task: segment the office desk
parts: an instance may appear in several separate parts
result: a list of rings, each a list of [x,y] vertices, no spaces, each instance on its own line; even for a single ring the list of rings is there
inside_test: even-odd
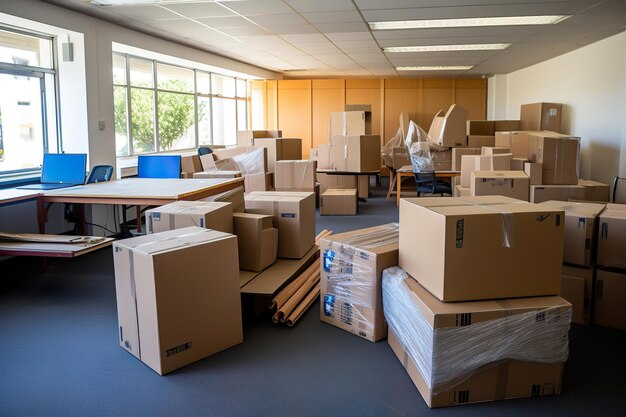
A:
[[[158,206],[181,200],[197,200],[233,189],[243,184],[243,178],[225,179],[164,179],[142,178],[130,178],[120,180],[90,184],[62,189],[44,191],[38,201],[38,216],[40,233],[45,233],[46,212],[45,203],[103,204],[147,206]]]
[[[114,238],[102,238],[102,240],[94,243],[61,243],[39,242],[34,242],[0,241],[0,255],[19,256],[32,256],[55,257],[67,258],[79,256],[111,245]]]
[[[397,206],[399,206],[401,195],[401,185],[403,178],[412,177],[414,174],[412,165],[406,165],[396,170],[396,200]],[[460,171],[435,171],[435,176],[438,178],[451,178],[456,177],[461,175]]]
[[[25,190],[13,188],[7,189],[0,189],[0,205],[5,205],[33,200],[37,199],[40,195],[40,191],[36,190]]]

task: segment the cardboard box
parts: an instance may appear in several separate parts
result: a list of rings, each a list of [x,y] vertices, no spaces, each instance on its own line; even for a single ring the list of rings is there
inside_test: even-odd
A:
[[[200,178],[204,179],[217,178],[241,178],[241,171],[235,170],[233,171],[215,170],[213,171],[205,171],[197,172],[193,174],[193,178]]]
[[[199,201],[218,202],[228,202],[232,203],[233,212],[245,212],[244,195],[244,188],[241,186],[228,191],[211,196],[205,197]]]
[[[584,187],[576,185],[530,185],[530,202],[539,203],[550,200],[566,201],[575,200],[583,200],[584,194]]]
[[[523,158],[512,158],[511,161],[511,171],[525,171],[525,165],[528,161],[527,159]]]
[[[530,180],[530,185],[542,185],[542,178],[543,164],[530,162],[524,162],[524,171],[528,176]]]
[[[454,189],[454,193],[453,196],[456,197],[467,197],[471,196],[470,189],[470,187],[465,187],[461,185],[455,185]]]
[[[233,203],[225,202],[185,201],[178,201],[145,211],[146,225],[146,232],[150,234],[192,226],[197,226],[228,233],[233,233]]]
[[[237,213],[233,214],[234,232],[238,239],[239,267],[241,269],[258,272],[273,264],[277,260],[278,238],[278,229],[273,227],[273,216],[248,213]]]
[[[568,301],[572,304],[572,322],[578,324],[584,325],[590,323],[591,305],[593,286],[594,269],[564,265],[562,270],[561,281],[561,291],[560,296]]]
[[[320,185],[320,194],[322,194],[329,189],[358,189],[358,175],[340,175],[317,172],[317,180]]]
[[[392,153],[391,157],[392,161],[392,166],[395,170],[401,168],[406,165],[410,165],[411,163],[406,146],[405,148],[404,146],[401,147],[395,147],[392,149]]]
[[[626,330],[626,300],[626,275],[620,272],[598,269],[596,279],[593,322],[598,325]]]
[[[550,200],[540,204],[547,205],[564,210],[565,214],[564,245],[563,258],[563,262],[570,264],[588,267],[595,263],[595,255],[597,244],[598,217],[604,210],[606,206],[602,204],[555,201]]]
[[[245,196],[246,211],[259,214],[270,214],[274,216],[274,225],[279,231],[279,237],[278,258],[302,258],[314,244],[315,236],[315,201],[313,192],[284,192],[253,192]]]
[[[610,193],[611,185],[591,180],[579,179],[577,183],[585,188],[584,195],[584,201],[606,202],[610,202]]]
[[[451,170],[456,171],[461,171],[461,159],[463,155],[481,155],[481,148],[452,148],[451,151]]]
[[[193,178],[193,174],[203,170],[202,164],[198,155],[192,155],[188,156],[181,156],[181,169],[183,178]]]
[[[373,342],[383,339],[387,336],[387,325],[383,315],[381,280],[383,270],[398,263],[398,227],[395,223],[384,225],[327,236],[320,241],[321,264],[320,273],[320,320]]]
[[[496,155],[463,155],[461,158],[461,174],[460,185],[467,187],[471,187],[471,171],[506,171],[510,170],[510,166],[511,154],[498,154]]]
[[[492,136],[494,135],[495,123],[494,121],[478,120],[468,120],[466,124],[466,133],[469,137],[469,135]]]
[[[358,175],[357,178],[357,187],[358,197],[361,198],[369,198],[369,188],[370,184],[369,179],[369,175]]]
[[[297,160],[293,161],[287,160],[284,160],[275,162],[274,184],[276,191],[314,191],[315,185],[316,162],[309,160]]]
[[[279,138],[265,139],[260,138],[254,140],[255,147],[263,147],[267,149],[267,158],[268,164],[266,172],[274,172],[274,166],[276,161],[283,160],[302,160],[302,139],[298,138]]]
[[[521,130],[521,121],[519,120],[497,120],[493,122],[495,123],[494,130],[495,132],[504,131],[517,131]]]
[[[357,189],[328,189],[320,196],[320,215],[357,215]]]
[[[318,146],[318,150],[317,169],[334,169],[332,157],[332,146],[329,144],[321,144]]]
[[[506,154],[511,153],[510,149],[506,147],[482,147],[481,150],[481,154],[484,155],[489,155]]]
[[[495,136],[491,135],[487,136],[481,135],[468,135],[467,138],[467,148],[480,148],[484,146],[495,146]]]
[[[447,171],[451,170],[452,164],[452,153],[450,149],[448,150],[442,150],[444,151],[436,150],[431,150],[431,157],[433,162],[433,166],[436,171]]]
[[[476,196],[499,195],[519,199],[527,202],[529,198],[529,177],[522,171],[472,171],[471,175],[470,190],[470,196]]]
[[[273,187],[272,185],[273,183],[274,174],[270,172],[254,174],[249,174],[244,176],[244,188],[246,193],[258,191],[272,191]]]
[[[549,132],[537,132],[529,135],[529,160],[543,164],[543,184],[550,185],[578,185],[578,172],[580,145],[580,138],[557,134]]]
[[[496,132],[495,139],[495,146],[500,147],[510,148],[514,158],[522,158],[532,160],[529,148],[530,135],[535,132],[517,131],[505,131],[501,132]]]
[[[381,166],[381,151],[380,136],[376,135],[364,135],[360,136],[335,136],[333,139],[333,161],[334,169],[343,172],[364,172],[380,170]]]
[[[521,130],[544,130],[556,132],[561,132],[561,126],[562,104],[556,103],[534,103],[530,104],[522,104],[520,110]]]
[[[440,146],[451,147],[467,147],[466,125],[468,112],[465,108],[453,103],[445,114],[440,110],[434,117],[428,132],[430,139]]]
[[[113,242],[113,249],[120,346],[162,375],[240,343],[243,339],[239,281],[237,238],[233,235],[197,227],[190,227]]]
[[[343,112],[332,112],[330,115],[330,122],[329,139],[333,145],[334,137],[337,136],[354,136],[371,135],[372,131],[371,122],[371,112],[367,111],[347,111]]]
[[[345,104],[344,107],[344,111],[348,112],[353,111],[361,111],[370,112],[372,111],[371,106],[370,104]]]
[[[263,130],[247,130],[243,131],[237,131],[237,146],[254,146],[254,138],[278,138],[282,137],[282,131],[278,130],[271,131]]]
[[[385,301],[385,315],[389,323],[388,342],[430,408],[496,400],[555,394],[560,392],[563,364],[568,354],[571,305],[559,296],[524,298],[475,302],[441,303],[409,276],[402,281],[389,281],[389,272],[400,268],[392,268],[383,272],[383,297]],[[537,358],[537,362],[522,362],[508,359],[521,356]],[[552,363],[546,363],[545,357],[550,357]]]
[[[599,234],[597,256],[597,263],[602,266],[626,269],[626,205],[622,204],[612,204],[610,203],[606,205],[606,210],[600,215],[599,224]]]
[[[441,301],[456,301],[548,295],[558,294],[560,287],[560,276],[563,247],[563,211],[547,206],[540,206],[501,196],[483,196],[462,198],[446,197],[414,198],[400,199],[400,246],[399,265]]]

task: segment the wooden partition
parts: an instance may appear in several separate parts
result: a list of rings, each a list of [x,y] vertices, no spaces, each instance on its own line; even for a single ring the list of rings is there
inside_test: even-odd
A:
[[[424,130],[428,131],[433,118],[439,110],[446,111],[453,104],[459,104],[469,111],[468,119],[481,120],[486,118],[487,96],[487,80],[482,78],[464,79],[443,78],[429,79],[416,78],[412,79],[331,79],[309,80],[271,80],[251,82],[251,104],[252,126],[256,129],[282,129],[284,137],[302,137],[303,157],[307,158],[311,148],[323,143],[328,143],[329,118],[331,112],[342,111],[345,104],[369,104],[372,108],[372,134],[380,134],[383,144],[394,136],[399,126],[399,115],[404,113]],[[255,121],[255,117],[263,119]],[[263,111],[257,109],[264,107]]]

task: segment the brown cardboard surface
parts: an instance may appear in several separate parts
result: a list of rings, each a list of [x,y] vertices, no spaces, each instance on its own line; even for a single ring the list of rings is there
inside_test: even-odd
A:
[[[584,187],[576,185],[530,185],[530,201],[534,203],[540,203],[545,201],[554,200],[564,201],[575,200],[581,201],[584,197]]]
[[[482,196],[484,197],[449,198],[433,197],[418,199],[402,199],[400,203],[400,246],[399,265],[442,301],[457,301],[557,294],[560,289],[560,276],[563,246],[563,211],[545,206],[538,206],[502,196]]]
[[[329,144],[321,144],[318,146],[318,150],[317,169],[334,169],[332,158],[332,146]]]
[[[214,170],[212,171],[206,171],[196,172],[193,174],[193,178],[237,178],[241,177],[241,171],[237,170],[232,171],[224,170]]]
[[[406,165],[412,164],[409,158],[408,152],[406,147],[402,146],[402,147],[393,147],[391,158],[392,158],[392,166],[394,169],[398,169]]]
[[[579,179],[577,184],[585,187],[584,196],[584,201],[606,202],[610,202],[610,192],[611,186],[597,181],[583,179]]]
[[[387,326],[383,315],[381,280],[383,270],[398,264],[398,230],[392,224],[378,226],[325,236],[320,242],[321,263],[320,274],[320,320],[374,342],[383,339],[387,334]],[[353,290],[345,291],[346,283]]]
[[[542,185],[542,178],[543,164],[530,162],[524,162],[524,171],[528,176],[530,180],[530,185]]]
[[[186,178],[192,178],[194,173],[198,172],[203,170],[202,164],[198,155],[192,155],[188,156],[181,156],[181,170],[183,174],[184,174]]]
[[[451,170],[457,171],[461,171],[461,159],[463,155],[481,155],[481,148],[452,148],[451,153]],[[405,165],[411,164],[408,161]]]
[[[521,121],[519,120],[497,120],[493,122],[495,123],[494,130],[495,132],[504,131],[516,131],[521,130]]]
[[[510,170],[511,154],[498,154],[494,155],[463,155],[461,158],[461,167],[460,184],[464,187],[471,187],[471,175],[472,171],[486,171],[490,170],[497,171],[506,171]]]
[[[259,138],[254,140],[255,147],[263,147],[267,149],[267,172],[274,172],[274,165],[276,161],[283,160],[302,160],[302,139],[298,138],[271,138],[267,139],[263,138]]]
[[[523,158],[512,158],[511,161],[511,170],[514,171],[525,171],[525,163],[529,162],[527,159]]]
[[[595,293],[593,323],[603,326],[626,330],[626,275],[622,273],[607,271],[598,268],[597,272]]]
[[[262,215],[250,213],[233,213],[234,232],[238,238],[239,268],[257,272],[262,270],[274,263],[277,259],[278,239],[278,230],[273,227],[273,215]]]
[[[454,197],[468,197],[471,195],[470,191],[470,187],[464,187],[460,185],[455,185],[454,193]]]
[[[358,186],[357,175],[337,175],[317,172],[317,180],[320,184],[320,193],[322,194],[329,189],[356,189]]]
[[[371,106],[370,104],[345,104],[344,107],[344,111],[348,112],[351,111],[361,111],[370,112],[372,111]]]
[[[506,154],[511,153],[511,150],[507,147],[491,147],[485,146],[481,148],[481,154],[484,155],[489,155]]]
[[[243,131],[239,130],[241,131],[237,131],[237,146],[254,146],[254,138],[278,138],[282,137],[282,131],[278,130],[271,131],[265,130],[247,130]]]
[[[145,213],[147,233],[156,233],[168,230],[178,229],[191,226],[197,226],[229,233],[233,233],[233,207],[232,203],[226,202],[184,201],[177,201],[159,207],[148,210]]]
[[[234,235],[196,227],[189,227],[114,242],[114,258],[117,306],[120,335],[120,346],[162,375],[242,342],[243,338],[239,285],[237,243]],[[199,259],[205,265],[211,268],[198,268]]]
[[[274,183],[275,191],[314,191],[315,187],[315,182],[316,162],[311,160],[284,160],[275,162]]]
[[[495,146],[495,136],[491,135],[487,136],[481,135],[468,135],[467,138],[467,148],[480,148],[484,146]]]
[[[522,171],[472,171],[470,185],[470,196],[500,195],[518,199],[524,201],[528,201],[529,197],[529,177]]]
[[[514,158],[519,158],[530,159],[529,148],[529,134],[532,132],[520,131],[503,131],[495,133],[495,146],[500,147],[505,147],[510,148]]]
[[[337,136],[333,137],[333,163],[335,170],[346,172],[365,172],[379,170],[381,167],[381,144],[379,135],[362,135],[360,136]]]
[[[428,132],[429,138],[439,145],[449,147],[467,147],[467,141],[466,128],[468,111],[459,105],[453,103],[445,114],[441,111],[434,117]]]
[[[271,296],[277,293],[282,287],[302,273],[311,263],[316,261],[319,256],[319,249],[314,245],[301,259],[278,259],[274,264],[263,271],[241,288],[241,293],[254,295]]]
[[[597,255],[597,264],[602,266],[620,268],[626,269],[626,204],[616,204],[608,203],[605,211],[600,215],[599,226],[599,232]]]
[[[313,192],[285,192],[253,192],[245,196],[246,211],[259,214],[270,214],[274,216],[274,227],[279,229],[278,257],[298,259],[305,255],[314,244],[315,234],[315,201]]]
[[[329,139],[334,145],[333,138],[336,136],[352,136],[371,135],[372,130],[371,123],[371,111],[346,111],[344,112],[334,112],[330,113],[330,122]]]
[[[329,189],[320,195],[320,215],[357,215],[357,202],[358,198],[356,189]]]
[[[218,194],[201,199],[200,201],[229,202],[233,204],[233,212],[245,212],[244,195],[244,188],[240,186],[231,190]]]
[[[531,104],[523,104],[520,109],[521,129],[524,130],[547,130],[555,132],[561,132],[561,124],[562,104],[556,103],[533,103]]]
[[[467,120],[466,127],[466,134],[469,135],[494,136],[495,123],[494,121],[478,120]]]
[[[604,210],[606,206],[604,204],[584,203],[567,202],[550,200],[540,204],[558,208],[565,211],[564,247],[563,256],[563,262],[570,264],[582,266],[591,266],[595,261],[595,254],[597,243],[597,233],[598,217]]]
[[[249,282],[257,276],[258,276],[260,272],[257,272],[242,270],[239,271],[240,281],[240,288],[242,288]]]
[[[270,172],[265,172],[267,173],[249,174],[244,176],[244,188],[246,193],[258,191],[271,191],[273,187],[272,186],[273,181],[274,173]]]
[[[594,269],[588,268],[584,268],[568,265],[563,265],[561,279],[561,292],[560,296],[564,298],[571,303],[573,307],[572,316],[572,322],[579,324],[590,324],[591,305],[593,288]]]
[[[574,185],[578,184],[578,170],[580,146],[580,138],[551,132],[536,132],[529,134],[528,147],[528,159],[534,162],[542,163],[543,167],[542,180],[544,185]]]

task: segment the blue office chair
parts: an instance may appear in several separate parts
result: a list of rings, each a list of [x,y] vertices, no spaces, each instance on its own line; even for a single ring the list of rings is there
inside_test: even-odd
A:
[[[86,183],[88,184],[101,182],[105,182],[109,181],[112,177],[113,171],[113,167],[110,165],[95,165],[91,170],[88,178]]]
[[[198,150],[198,156],[201,156],[213,153],[212,149],[208,147],[199,147]]]
[[[452,195],[452,189],[450,184],[444,181],[438,181],[435,175],[435,171],[424,171],[420,172],[414,172],[414,175],[417,186],[417,195],[419,198],[421,193],[436,194],[441,194],[442,197],[444,193]]]

